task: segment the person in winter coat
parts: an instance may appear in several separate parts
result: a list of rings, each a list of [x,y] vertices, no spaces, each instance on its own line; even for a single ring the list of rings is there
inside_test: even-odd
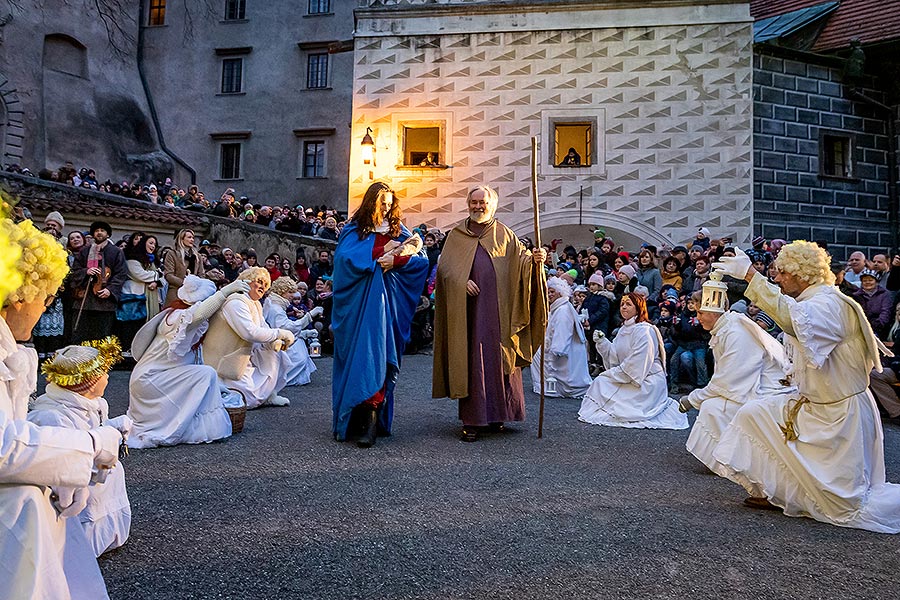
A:
[[[680,270],[680,264],[677,258],[670,256],[663,260],[663,268],[661,273],[660,273],[662,285],[670,285],[675,288],[676,291],[680,293],[683,285],[683,279]]]
[[[695,387],[705,387],[709,381],[706,359],[710,334],[703,328],[698,319],[696,309],[700,302],[701,292],[695,292],[688,300],[686,305],[680,316],[675,320],[672,330],[672,341],[677,345],[670,359],[669,381],[671,390],[677,388],[681,373],[686,370]]]
[[[659,296],[659,292],[663,284],[661,274],[659,270],[654,263],[654,258],[652,253],[646,249],[642,249],[638,255],[638,267],[636,275],[639,284],[647,288],[648,292],[648,301],[657,302]]]
[[[881,339],[885,339],[887,331],[891,324],[893,304],[893,297],[892,293],[878,285],[881,274],[873,269],[863,269],[860,274],[860,283],[861,287],[854,291],[852,296],[861,306],[875,334]]]

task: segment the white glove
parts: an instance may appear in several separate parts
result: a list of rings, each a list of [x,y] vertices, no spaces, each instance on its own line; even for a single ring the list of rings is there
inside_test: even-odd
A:
[[[122,433],[114,427],[106,425],[93,429],[88,432],[92,436],[94,447],[94,466],[99,469],[107,468],[111,468],[117,463],[119,447],[123,439]]]
[[[745,278],[747,273],[752,266],[752,262],[745,252],[739,248],[735,248],[736,257],[732,257],[722,256],[720,261],[712,264],[713,269],[724,274],[735,278],[741,280]]]
[[[687,413],[694,408],[693,404],[690,402],[688,394],[680,398],[679,403],[679,411],[682,413]]]
[[[602,330],[598,329],[594,331],[592,338],[595,343],[597,343],[601,341],[605,336],[604,332]]]
[[[88,487],[80,487],[76,488],[68,487],[52,487],[51,502],[58,512],[60,517],[65,518],[76,516],[82,512],[86,506],[89,498]]]
[[[284,329],[278,329],[276,341],[280,341],[284,343],[285,347],[289,347],[293,344],[295,340],[295,336],[291,331]]]
[[[133,426],[133,421],[126,415],[120,415],[122,416],[107,420],[105,424],[118,430],[122,434],[123,438],[127,438]]]
[[[300,337],[304,339],[316,339],[318,336],[318,331],[314,329],[307,329],[309,330],[304,330],[299,333]]]
[[[311,318],[315,318],[318,316],[322,315],[324,312],[324,307],[320,306],[316,306],[311,310],[307,313]]]
[[[237,280],[224,286],[223,286],[221,290],[224,295],[228,296],[234,293],[245,293],[249,292],[250,287],[248,282],[245,280]]]

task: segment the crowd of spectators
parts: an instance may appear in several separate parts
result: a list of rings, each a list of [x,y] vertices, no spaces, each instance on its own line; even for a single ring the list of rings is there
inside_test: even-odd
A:
[[[564,278],[574,287],[573,301],[590,338],[591,330],[599,329],[613,337],[620,323],[619,307],[623,294],[634,291],[645,296],[651,318],[662,334],[668,359],[669,386],[673,395],[707,384],[713,367],[708,334],[696,319],[701,289],[719,258],[736,253],[730,239],[713,238],[707,228],[701,227],[690,244],[658,248],[646,242],[639,248],[626,249],[598,231],[594,246],[578,249],[558,239],[547,245],[546,273]],[[178,234],[174,248],[156,248],[156,238],[135,232],[118,240],[132,266],[137,260],[143,272],[128,273],[135,280],[154,270],[159,274],[157,285],[145,293],[160,291],[160,305],[173,298],[179,282],[187,272],[200,274],[222,285],[232,281],[248,266],[264,266],[274,280],[283,275],[295,279],[301,287],[288,314],[297,319],[317,305],[325,309],[314,325],[320,332],[324,353],[331,352],[330,326],[333,263],[332,251],[322,246],[308,257],[301,248],[294,257],[273,254],[260,258],[253,249],[233,249],[194,239],[193,232]],[[338,211],[327,207],[277,206],[255,204],[229,187],[212,203],[197,186],[177,187],[170,179],[146,185],[98,181],[93,170],[84,168],[76,172],[70,162],[55,171],[40,171],[39,177],[179,208],[247,221],[277,230],[303,234],[336,242],[346,219]],[[870,258],[856,250],[845,261],[832,264],[839,288],[860,303],[876,335],[890,347],[900,340],[900,255],[877,253]],[[423,239],[429,262],[429,274],[413,324],[409,353],[429,350],[433,334],[434,281],[445,234],[422,224],[414,229]],[[764,330],[776,337],[782,334],[773,320],[745,297],[746,282],[725,277],[731,309],[745,313]],[[746,250],[757,271],[774,281],[774,260],[786,240],[755,238]],[[66,241],[68,250],[73,253],[90,240],[89,233],[72,232]],[[594,348],[590,349],[591,376],[596,376],[604,367]],[[118,331],[127,341],[134,328],[118,326]],[[900,373],[900,363],[888,362],[889,374]],[[30,176],[27,169],[9,168]]]
[[[7,166],[6,171],[64,184],[103,192],[167,207],[205,213],[252,223],[275,230],[301,234],[336,242],[342,215],[335,209],[324,205],[276,203],[263,204],[237,193],[234,188],[229,187],[216,199],[210,200],[197,185],[179,186],[169,177],[162,181],[141,183],[124,181],[118,183],[108,179],[100,182],[94,169],[84,167],[77,170],[70,161],[55,170],[43,169],[36,174],[27,169],[15,164]]]

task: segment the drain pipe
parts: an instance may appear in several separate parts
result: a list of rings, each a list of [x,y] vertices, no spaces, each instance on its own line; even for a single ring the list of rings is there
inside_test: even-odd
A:
[[[139,0],[137,54],[137,64],[139,75],[159,144],[161,150],[179,165],[189,173],[192,186],[197,183],[197,175],[196,170],[178,156],[166,145],[153,98],[145,72],[143,60],[144,56],[144,42],[145,28],[146,0]]]

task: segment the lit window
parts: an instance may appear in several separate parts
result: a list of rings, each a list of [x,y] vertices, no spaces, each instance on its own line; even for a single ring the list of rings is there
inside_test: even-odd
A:
[[[225,94],[232,93],[240,93],[242,89],[243,58],[230,58],[222,60],[222,76],[221,93]]]
[[[820,140],[820,174],[828,177],[853,178],[853,144],[850,136],[828,133],[822,133]]]
[[[405,124],[402,129],[403,149],[403,165],[413,167],[434,167],[441,166],[444,160],[442,138],[442,129],[439,125],[427,124]]]
[[[590,166],[593,162],[593,124],[588,122],[554,122],[554,141],[552,163],[559,167],[583,167]]]
[[[326,14],[331,12],[331,0],[309,0],[308,9],[308,14]]]
[[[308,54],[307,88],[314,89],[318,89],[327,88],[328,82],[328,53]]]
[[[151,26],[161,26],[165,24],[166,4],[166,0],[150,0],[149,6],[148,25]]]
[[[241,143],[222,143],[220,149],[220,179],[240,179],[241,153]]]
[[[304,141],[303,146],[303,177],[309,178],[325,176],[325,142],[320,140],[315,141]]]
[[[225,20],[241,20],[245,19],[246,9],[246,0],[226,0],[225,15]]]

